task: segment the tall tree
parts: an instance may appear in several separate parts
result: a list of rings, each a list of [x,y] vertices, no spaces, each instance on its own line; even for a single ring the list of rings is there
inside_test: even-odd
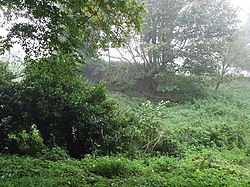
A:
[[[157,1],[149,0],[145,0],[145,7],[148,9],[144,16],[144,25],[141,33],[139,42],[135,49],[136,54],[141,54],[141,59],[147,67],[146,69],[153,69],[157,72],[166,71],[174,72],[177,71],[188,72],[194,75],[212,74],[216,73],[221,62],[221,55],[224,55],[227,47],[223,44],[230,43],[236,36],[238,23],[237,10],[231,6],[229,0],[203,0],[199,1],[189,0],[161,0]]]
[[[146,51],[149,66],[157,66],[158,68],[162,68],[168,64],[172,65],[175,58],[176,58],[173,47],[172,42],[175,38],[174,37],[174,32],[179,14],[182,9],[184,5],[184,1],[174,0],[159,0],[161,1],[148,0],[146,2],[147,12],[144,17],[145,23],[143,28],[143,32],[141,34],[141,39],[143,43],[144,51]]]
[[[143,6],[138,4],[135,0],[73,0],[28,0],[30,1],[24,0],[0,0],[0,5],[4,13],[5,22],[13,21],[13,24],[10,24],[9,29],[9,34],[1,39],[1,46],[4,50],[8,49],[16,43],[20,43],[28,55],[33,55],[37,56],[60,52],[77,55],[82,54],[96,54],[99,49],[106,49],[110,44],[113,46],[118,46],[122,44],[132,29],[139,31],[141,23],[141,18],[140,14],[143,10]],[[22,17],[22,21],[18,19]]]
[[[183,46],[181,49],[178,53],[179,57],[183,58],[184,62],[182,66],[182,71],[188,71],[192,74],[196,75],[200,75],[216,73],[217,67],[220,63],[222,57],[227,49],[226,43],[232,42],[236,36],[237,38],[237,29],[238,25],[237,10],[233,8],[228,0],[203,0],[196,3],[191,2],[188,6],[187,5],[181,13],[180,11],[179,23],[180,23],[176,32],[175,33],[177,42],[178,50],[180,46]],[[185,41],[185,45],[183,45],[183,41]]]

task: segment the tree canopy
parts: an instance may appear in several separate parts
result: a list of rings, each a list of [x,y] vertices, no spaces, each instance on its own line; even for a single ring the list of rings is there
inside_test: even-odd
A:
[[[145,6],[147,10],[144,16],[144,23],[140,38],[139,45],[142,60],[146,65],[148,70],[153,68],[156,72],[165,71],[176,72],[174,71],[188,72],[194,75],[200,75],[216,73],[218,65],[221,61],[221,55],[224,55],[227,48],[225,44],[234,40],[237,36],[238,23],[237,10],[230,5],[230,1],[226,0],[209,0],[195,1],[191,0],[187,1],[179,0],[161,0],[157,1],[149,0],[145,0]]]
[[[0,0],[0,4],[1,8],[4,12],[5,23],[14,23],[9,25],[9,32],[7,36],[1,38],[1,44],[2,50],[8,49],[16,43],[19,43],[25,50],[28,55],[36,56],[50,54],[54,52],[62,52],[65,54],[73,54],[77,55],[82,54],[96,54],[99,49],[107,49],[110,45],[115,46],[119,46],[124,42],[129,33],[133,30],[139,31],[141,24],[141,13],[143,10],[143,6],[138,4],[136,0],[73,0],[38,0]]]

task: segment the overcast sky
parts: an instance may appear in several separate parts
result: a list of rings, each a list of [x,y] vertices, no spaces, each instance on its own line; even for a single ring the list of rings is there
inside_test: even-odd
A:
[[[246,16],[249,12],[250,14],[250,0],[231,0],[232,4],[233,5],[237,7],[240,7],[240,13],[239,15],[241,20],[244,21],[246,20]]]
[[[231,0],[234,5],[242,7],[243,9],[247,9],[248,8],[249,10],[250,5],[250,1],[248,0]]]

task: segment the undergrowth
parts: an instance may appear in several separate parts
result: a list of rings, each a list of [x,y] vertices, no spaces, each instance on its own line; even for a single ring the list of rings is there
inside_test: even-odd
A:
[[[116,101],[120,107],[124,108],[124,115],[133,113],[138,122],[137,127],[143,130],[145,134],[140,137],[139,141],[144,143],[140,148],[136,145],[127,148],[135,151],[141,149],[143,152],[138,151],[138,154],[132,155],[123,154],[119,155],[100,156],[94,155],[87,155],[81,160],[76,160],[67,156],[67,152],[60,148],[56,148],[42,151],[41,155],[35,157],[25,156],[16,156],[0,155],[0,186],[97,186],[108,186],[130,187],[137,186],[148,187],[183,186],[187,187],[200,186],[250,186],[250,130],[249,126],[250,122],[250,105],[249,107],[250,96],[248,95],[250,87],[248,80],[242,80],[239,82],[235,82],[223,88],[218,92],[211,95],[205,99],[180,104],[164,101],[159,103],[145,100],[140,98],[132,98],[122,94],[116,93],[110,93],[109,98]],[[133,128],[122,132],[125,137],[133,137]]]
[[[189,151],[182,159],[177,158],[160,156],[156,157],[146,157],[139,159],[129,159],[120,155],[114,156],[96,157],[88,156],[80,161],[71,159],[60,161],[52,161],[29,157],[5,156],[0,156],[0,186],[77,186],[119,186],[126,187],[141,186],[145,187],[152,186],[158,187],[163,186],[249,186],[250,182],[249,163],[249,158],[239,151],[223,152],[213,149],[205,149],[198,152]],[[239,156],[240,159],[237,161],[231,158]],[[243,162],[248,162],[248,164],[239,163],[240,160]]]

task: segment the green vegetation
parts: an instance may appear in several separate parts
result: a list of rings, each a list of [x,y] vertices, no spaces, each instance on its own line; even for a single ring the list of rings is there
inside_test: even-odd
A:
[[[4,12],[4,19],[2,24],[8,27],[9,31],[7,36],[3,36],[0,40],[1,52],[8,50],[16,43],[20,44],[26,52],[26,56],[33,57],[49,56],[51,54],[57,54],[59,53],[68,54],[80,60],[79,58],[96,55],[99,49],[107,49],[110,45],[114,46],[118,46],[122,45],[130,33],[135,30],[139,31],[141,27],[142,13],[143,9],[142,5],[138,4],[136,0],[126,0],[106,1],[94,0],[84,1],[62,0],[43,0],[39,1],[33,0],[26,1],[6,0],[0,0],[0,7]],[[19,22],[15,19],[19,19],[26,20]]]
[[[209,76],[201,76],[199,77],[191,75],[187,76],[185,73],[164,72],[154,75],[145,72],[143,68],[143,64],[132,63],[124,62],[115,62],[91,61],[91,64],[82,67],[83,73],[90,82],[95,83],[101,80],[106,82],[108,89],[114,91],[118,91],[126,94],[127,95],[147,98],[151,100],[168,100],[177,103],[181,103],[189,101],[193,101],[194,99],[203,98],[207,97],[215,85],[217,78]],[[229,82],[238,77],[229,75],[224,78],[224,83]]]
[[[121,46],[134,32],[141,30],[143,6],[135,0],[123,0],[109,1],[91,0],[85,1],[59,0],[51,1],[45,0],[33,1],[0,0],[0,7],[4,12],[4,21],[13,21],[9,26],[9,34],[0,38],[1,52],[8,50],[16,43],[21,44],[27,53],[23,63],[24,68],[17,80],[8,63],[0,61],[0,186],[122,186],[126,187],[141,186],[149,187],[170,186],[250,186],[250,112],[249,79],[227,73],[230,67],[239,68],[232,60],[239,56],[243,58],[249,49],[249,43],[242,42],[244,55],[230,53],[244,38],[237,38],[237,25],[236,10],[232,8],[227,0],[183,1],[179,0],[155,1],[148,0],[145,5],[148,10],[144,15],[145,20],[141,37],[144,43],[140,44],[141,50],[130,48],[130,52],[138,52],[143,54],[144,63],[116,62],[101,63],[98,61],[83,68],[83,76],[79,66],[86,58],[90,61],[97,56],[100,50],[113,46]],[[247,66],[248,58],[244,58],[243,65]]]
[[[116,186],[122,186],[126,187],[141,186],[163,187],[168,186],[240,186],[249,186],[250,182],[249,163],[249,158],[239,150],[227,151],[218,151],[214,149],[205,149],[198,152],[189,152],[183,158],[161,157],[163,156],[137,159],[129,159],[122,156],[86,157],[80,161],[69,159],[58,161],[53,161],[47,160],[41,157],[40,159],[30,157],[4,156],[0,156],[0,176],[1,182],[0,186],[44,186]]]
[[[61,148],[45,148],[33,157],[27,156],[16,156],[0,155],[0,177],[2,186],[30,186],[34,185],[43,186],[158,186],[249,186],[250,182],[250,138],[250,130],[249,126],[250,116],[249,97],[248,92],[250,88],[248,80],[240,79],[224,87],[221,91],[206,98],[182,104],[177,104],[169,102],[153,102],[140,98],[132,98],[122,94],[114,92],[109,94],[109,98],[116,101],[119,107],[123,109],[124,115],[135,115],[137,126],[125,127],[126,129],[117,131],[115,135],[106,140],[118,144],[112,144],[118,148],[118,152],[127,151],[122,154],[110,156],[96,156],[104,153],[97,149],[90,155],[80,160],[75,160],[68,156],[66,151]],[[123,138],[119,138],[121,132]],[[135,136],[138,132],[141,136]],[[33,132],[31,137],[37,133]],[[31,154],[27,150],[26,154]]]

